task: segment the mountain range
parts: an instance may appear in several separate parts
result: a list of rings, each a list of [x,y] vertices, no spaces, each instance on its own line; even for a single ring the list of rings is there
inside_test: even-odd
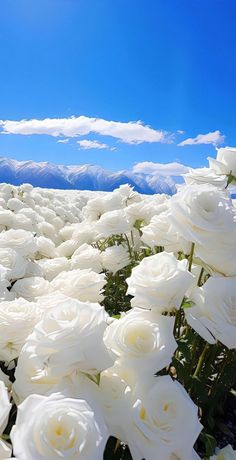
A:
[[[137,191],[144,194],[165,193],[171,195],[176,192],[175,182],[181,182],[179,177],[162,176],[157,174],[153,174],[135,173],[130,170],[125,170],[114,172],[104,169],[99,166],[86,164],[82,165],[70,165],[72,166],[59,165],[47,162],[21,161],[10,159],[6,157],[0,157],[0,182],[15,185],[19,185],[23,183],[29,183],[37,187],[41,187],[59,189],[71,189],[101,191],[111,191],[123,184],[129,183]]]

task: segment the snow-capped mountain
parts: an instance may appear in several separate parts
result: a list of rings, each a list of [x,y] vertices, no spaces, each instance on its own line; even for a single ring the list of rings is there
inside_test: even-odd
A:
[[[160,193],[173,194],[176,190],[174,178],[151,174],[135,173],[129,170],[125,170],[113,172],[94,165],[71,165],[73,166],[57,165],[49,162],[19,161],[0,156],[0,182],[9,183],[15,185],[19,185],[23,183],[29,183],[34,186],[59,189],[71,189],[101,191],[111,191],[123,184],[128,183],[135,188],[136,191],[146,194]]]

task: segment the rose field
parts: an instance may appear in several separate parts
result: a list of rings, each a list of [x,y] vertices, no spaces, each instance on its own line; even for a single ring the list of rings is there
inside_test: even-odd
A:
[[[127,184],[111,192],[67,191],[35,188],[29,184],[16,185],[0,184],[0,455],[0,459],[37,460],[65,459],[72,460],[231,460],[236,459],[235,432],[236,318],[236,200],[232,199],[236,177],[236,148],[220,148],[215,159],[209,159],[209,168],[190,169],[175,195],[140,195]]]

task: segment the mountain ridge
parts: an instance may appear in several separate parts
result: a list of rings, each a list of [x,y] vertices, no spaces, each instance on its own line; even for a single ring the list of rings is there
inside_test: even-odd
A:
[[[79,165],[63,165],[46,162],[35,162],[32,160],[20,161],[6,157],[0,157],[0,182],[10,183],[13,185],[20,185],[23,183],[29,183],[36,187],[62,189],[105,191],[111,191],[123,184],[128,183],[137,191],[144,194],[165,193],[171,195],[176,192],[175,183],[180,181],[169,176],[163,176],[156,174],[135,173],[130,170],[123,170],[115,172],[96,165],[85,164]]]

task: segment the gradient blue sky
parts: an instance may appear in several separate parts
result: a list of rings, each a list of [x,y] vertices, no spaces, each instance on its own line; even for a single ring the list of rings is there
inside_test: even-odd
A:
[[[236,0],[24,0],[5,0],[0,3],[0,118],[3,122],[0,128],[0,155],[21,160],[29,159],[67,164],[94,163],[113,169],[129,168],[135,163],[145,161],[164,163],[175,161],[194,166],[204,166],[208,155],[215,156],[215,144],[236,146],[235,118],[236,102],[236,38],[235,34]],[[80,137],[52,136],[48,127],[48,134],[34,134],[22,135],[17,125],[14,135],[6,120],[14,121],[51,118],[69,118],[83,116],[126,123],[140,120],[155,130],[167,131],[164,142],[144,142],[131,144],[113,135],[105,136],[91,129],[89,133]],[[92,140],[107,145],[107,148],[85,149],[76,142],[80,140]],[[177,146],[181,141],[211,132],[221,131],[212,136],[203,137],[184,146]],[[70,139],[67,143],[56,142],[65,139]]]

